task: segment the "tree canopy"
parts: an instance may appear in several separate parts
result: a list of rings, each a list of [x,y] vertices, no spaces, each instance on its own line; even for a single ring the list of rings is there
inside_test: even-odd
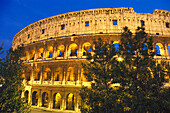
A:
[[[164,77],[167,73],[165,68],[154,59],[154,55],[156,55],[155,49],[153,44],[152,37],[149,37],[147,33],[145,33],[145,29],[141,27],[137,28],[135,35],[125,26],[124,31],[121,35],[120,45],[119,47],[119,51],[115,51],[115,47],[114,47],[112,42],[104,41],[101,39],[94,41],[95,47],[93,54],[89,53],[88,54],[87,62],[83,63],[84,74],[91,83],[91,87],[83,87],[80,94],[82,101],[81,112],[97,113],[96,112],[100,113],[106,112],[104,113],[131,112],[131,113],[136,112],[140,113],[147,112],[167,112],[170,108],[170,102],[168,101],[170,98],[169,94],[168,89],[163,88],[163,84],[165,80]]]
[[[18,47],[18,48],[14,50],[10,49],[7,54],[6,58],[5,58],[2,60],[0,60],[0,68],[1,66],[0,74],[2,87],[1,85],[0,90],[0,112],[6,113],[8,112],[12,113],[13,112],[21,113],[25,113],[29,112],[29,106],[27,106],[24,102],[22,97],[21,99],[22,86],[22,82],[23,78],[21,78],[22,72],[24,68],[24,64],[22,62],[20,58],[23,54],[24,48],[22,47]],[[0,49],[2,52],[2,46]]]

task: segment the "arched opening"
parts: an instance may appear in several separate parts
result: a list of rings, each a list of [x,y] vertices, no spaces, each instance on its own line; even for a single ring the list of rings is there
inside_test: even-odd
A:
[[[59,68],[56,68],[54,75],[54,80],[57,81],[62,81],[62,79],[63,71],[61,67],[57,67]]]
[[[37,106],[38,104],[38,95],[37,91],[34,91],[32,94],[32,105],[33,105]]]
[[[81,81],[88,81],[84,74],[83,75],[84,71],[83,68],[82,70],[81,68]]]
[[[46,68],[44,71],[43,75],[43,79],[44,81],[51,80],[51,69],[50,68]]]
[[[69,93],[66,98],[66,109],[69,110],[74,110],[74,95],[71,93]]]
[[[30,60],[34,60],[35,54],[35,50],[31,50],[30,56]]]
[[[49,98],[48,97],[48,93],[44,92],[42,95],[42,107],[48,107],[48,102]]]
[[[61,103],[61,97],[60,93],[55,93],[53,96],[53,108],[58,109],[60,109]]]
[[[75,80],[74,67],[69,67],[67,70],[67,75],[66,80],[69,81],[75,81]]]
[[[27,91],[25,91],[24,94],[25,99],[25,103],[28,103],[28,96],[29,92]]]
[[[168,44],[168,51],[170,57],[170,44]]]
[[[72,56],[77,56],[78,47],[77,44],[74,43],[70,45],[69,48],[69,55]]]
[[[39,48],[38,51],[38,59],[42,59],[43,57],[43,53],[44,49],[43,48]]]
[[[39,68],[34,71],[36,72],[35,75],[34,80],[37,81],[41,80],[40,79],[41,72]]]
[[[83,44],[82,49],[83,56],[87,56],[87,52],[89,52],[90,54],[91,50],[91,44],[88,42],[87,42]]]
[[[57,49],[57,57],[64,57],[65,46],[63,45],[59,45]]]
[[[115,52],[119,52],[119,42],[118,41],[114,41],[113,44]]]
[[[47,53],[46,51],[47,58],[52,58],[53,56],[53,47],[52,46],[48,46],[47,49]]]
[[[156,43],[155,45],[156,51],[156,55],[159,56],[164,55],[164,49],[162,44],[160,43]]]

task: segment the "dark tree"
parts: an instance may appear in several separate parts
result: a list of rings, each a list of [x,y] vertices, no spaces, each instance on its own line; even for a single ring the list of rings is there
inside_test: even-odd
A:
[[[125,112],[140,113],[158,113],[167,112],[170,106],[169,102],[168,101],[170,97],[162,96],[166,94],[167,94],[168,91],[163,88],[163,84],[165,80],[164,77],[167,73],[165,68],[160,64],[155,61],[154,57],[155,53],[155,49],[153,44],[152,37],[148,37],[147,33],[145,33],[144,28],[138,28],[134,36],[126,26],[121,36],[120,55],[123,59],[124,60],[118,64],[120,65],[118,65],[121,69],[120,76],[122,79],[120,83],[121,83],[122,95],[120,99],[120,101],[124,107]]]
[[[165,75],[167,75],[167,72],[163,65],[158,63],[154,57],[156,55],[155,48],[153,44],[152,37],[150,37],[145,33],[144,28],[138,28],[135,34],[132,34],[126,26],[123,33],[121,34],[120,49],[119,51],[115,51],[115,49],[112,44],[113,43],[108,42],[98,39],[98,41],[94,41],[95,47],[92,53],[88,53],[87,62],[83,63],[84,74],[91,83],[91,87],[83,87],[80,92],[80,95],[82,100],[81,111],[84,113],[88,112],[91,113],[119,113],[123,112],[138,113],[164,113],[169,112],[170,108],[170,88],[164,88]],[[120,86],[115,88],[115,85]]]
[[[3,113],[10,113],[14,112],[21,113],[25,113],[29,112],[29,106],[26,105],[21,97],[22,87],[22,81],[23,79],[21,78],[22,72],[24,68],[24,65],[21,60],[21,55],[22,57],[24,52],[24,48],[22,47],[18,47],[17,49],[13,50],[11,49],[9,50],[5,59],[0,61],[0,65],[1,69],[0,76],[1,77],[3,82],[0,83],[2,83],[2,87],[0,87],[0,112]]]
[[[97,41],[94,41],[95,47],[94,51],[93,49],[94,54],[88,52],[88,55],[87,62],[83,63],[84,74],[91,83],[91,88],[85,87],[83,87],[80,93],[81,98],[82,100],[82,104],[81,109],[82,113],[86,112],[93,113],[106,113],[121,112],[121,106],[119,102],[119,89],[115,87],[112,87],[113,83],[117,83],[119,82],[118,77],[119,74],[115,73],[120,69],[116,67],[118,63],[116,56],[115,58],[116,53],[115,49],[113,45],[108,43],[109,42],[104,41],[99,38]],[[118,86],[120,85],[118,84],[117,84]]]

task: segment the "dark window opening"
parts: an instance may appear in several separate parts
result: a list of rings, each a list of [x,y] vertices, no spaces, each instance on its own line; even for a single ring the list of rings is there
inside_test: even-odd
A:
[[[46,33],[45,32],[45,29],[42,29],[42,34]]]
[[[117,25],[117,20],[113,20],[113,25]]]
[[[156,33],[156,35],[159,35],[159,33]]]
[[[168,51],[170,57],[170,45],[168,45]]]
[[[65,25],[63,25],[65,24],[61,25],[61,30],[64,30],[65,29]]]
[[[85,22],[85,25],[86,27],[89,26],[89,21]]]
[[[70,51],[70,56],[77,56],[77,49],[73,51]]]
[[[61,51],[59,51],[59,57],[61,57]]]
[[[118,43],[114,43],[113,45],[115,50],[115,52],[119,52],[119,44]]]
[[[170,23],[166,22],[166,28],[170,28]]]
[[[28,34],[28,40],[30,38],[30,34]]]
[[[156,54],[157,56],[161,56],[160,48],[159,45],[155,45],[156,50]]]
[[[143,20],[141,20],[141,26],[144,26],[145,24]]]
[[[19,39],[19,42],[21,42],[21,39]]]
[[[49,57],[50,58],[52,58],[53,54],[54,53],[50,52]]]
[[[39,59],[43,58],[43,53],[41,53],[39,58],[41,58]]]

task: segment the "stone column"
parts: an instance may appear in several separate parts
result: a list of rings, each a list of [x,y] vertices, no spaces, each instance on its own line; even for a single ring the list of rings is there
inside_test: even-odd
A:
[[[39,93],[38,100],[38,107],[41,107],[42,105],[42,98],[41,89],[39,89]],[[37,91],[37,93],[38,93],[38,92]]]
[[[57,47],[56,49],[56,44],[54,44],[53,49],[53,58],[54,60],[57,56],[57,49],[56,51]]]
[[[44,70],[42,65],[41,69],[40,82],[41,85],[43,81],[43,72]]]
[[[76,85],[79,85],[80,81],[81,69],[80,67],[82,67],[78,65],[77,68],[77,80]]]
[[[51,109],[52,109],[52,103],[53,105],[52,96],[52,90],[50,90],[49,93],[49,103],[48,108]]]
[[[31,86],[33,84],[34,78],[34,66],[31,62],[31,67],[32,71],[31,76]]]
[[[32,92],[30,88],[29,93],[28,100],[28,104],[32,104]]]
[[[66,71],[66,67],[64,65],[63,70],[63,78],[62,85],[65,85],[66,81],[66,73],[67,75]]]
[[[66,96],[65,93],[62,99],[62,102],[63,110],[66,110]]]
[[[82,47],[80,43],[79,44],[78,49],[79,47],[78,52],[78,58],[81,58],[82,56]]]
[[[34,61],[38,60],[37,59],[38,54],[37,56],[38,53],[38,49],[37,51],[38,47],[35,47],[35,54]]]
[[[45,41],[44,45],[43,58],[43,60],[46,60],[46,56],[47,46]]]
[[[54,84],[54,64],[51,69],[51,83]]]
[[[65,60],[66,58],[67,60],[68,56],[69,52],[68,54],[69,48],[68,50],[68,45],[66,45],[64,57]]]
[[[168,46],[169,45],[165,43],[164,46],[165,50],[164,48],[165,52],[165,57],[168,57],[169,55]]]
[[[75,102],[75,111],[78,112],[79,108],[78,110],[79,106],[78,102],[79,103],[78,95],[76,92],[75,98],[76,96],[75,100],[76,104]]]
[[[65,102],[66,104],[65,98],[65,94],[61,94],[61,105],[60,110],[65,110],[66,109]]]

